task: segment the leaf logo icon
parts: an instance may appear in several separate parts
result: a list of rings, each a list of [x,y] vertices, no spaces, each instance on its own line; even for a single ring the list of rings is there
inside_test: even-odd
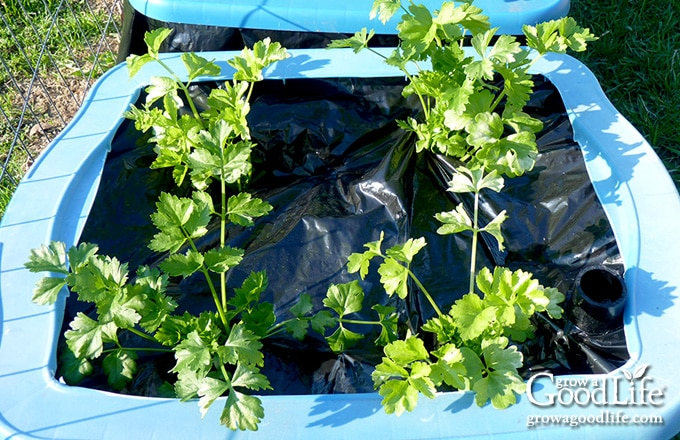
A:
[[[642,365],[641,365],[635,369],[634,373],[629,372],[631,371],[625,370],[621,370],[622,374],[624,375],[627,380],[631,381],[642,378],[646,373],[647,369],[649,368],[649,364],[644,364]]]
[[[643,364],[636,369],[633,375],[633,379],[638,379],[642,378],[645,374],[649,366],[649,364]]]

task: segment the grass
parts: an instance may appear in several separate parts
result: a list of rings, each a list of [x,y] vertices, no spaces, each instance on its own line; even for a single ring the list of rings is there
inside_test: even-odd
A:
[[[680,187],[680,31],[680,2],[664,0],[573,0],[570,13],[581,25],[589,27],[601,39],[589,45],[587,53],[577,55],[594,73],[606,94],[622,115],[636,127],[653,147],[666,166],[677,187]]]
[[[102,45],[103,40],[108,42],[110,5],[105,8],[100,0],[0,0],[0,160],[2,167],[0,181],[0,218],[3,213],[18,183],[34,159],[71,118],[82,101],[86,90],[96,77],[115,63],[115,55],[107,45]]]
[[[0,31],[0,52],[9,69],[0,72],[0,80],[7,81],[9,75],[19,78],[33,76],[33,67],[39,65],[40,73],[46,73],[54,67],[86,75],[93,62],[88,53],[89,45],[100,38],[103,30],[102,24],[108,19],[106,10],[95,11],[91,6],[92,0],[78,0],[65,2],[54,0],[0,0],[3,7]]]

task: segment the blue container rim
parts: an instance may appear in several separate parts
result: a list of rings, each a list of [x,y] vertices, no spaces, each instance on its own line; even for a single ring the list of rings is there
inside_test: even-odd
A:
[[[76,244],[94,197],[111,139],[122,120],[121,116],[152,77],[163,73],[149,65],[131,80],[124,65],[116,66],[96,83],[76,116],[36,162],[15,193],[0,226],[0,436],[15,438],[123,438],[143,434],[148,437],[177,438],[217,437],[354,438],[370,433],[395,439],[420,439],[456,436],[485,437],[493,434],[520,438],[547,433],[561,437],[602,435],[643,438],[670,437],[680,430],[680,383],[675,380],[677,365],[675,353],[680,342],[676,326],[680,316],[677,300],[680,275],[676,267],[680,231],[673,223],[680,215],[680,197],[664,166],[639,132],[610,104],[591,72],[581,62],[567,55],[550,55],[536,62],[532,72],[548,77],[562,96],[594,186],[614,230],[626,269],[625,280],[629,295],[624,314],[626,338],[631,358],[623,367],[607,375],[577,375],[560,378],[565,380],[602,381],[619,386],[638,373],[637,383],[661,393],[652,404],[635,404],[622,395],[619,403],[596,404],[544,405],[554,387],[546,376],[534,383],[532,397],[523,394],[516,405],[502,411],[477,407],[470,392],[441,393],[434,399],[420,398],[416,411],[397,417],[383,413],[377,393],[346,395],[263,396],[266,415],[258,432],[229,432],[219,425],[219,408],[212,408],[202,421],[195,404],[171,399],[127,396],[65,385],[54,380],[57,335],[63,318],[64,301],[49,308],[30,303],[32,289],[39,277],[23,268],[30,250],[54,239]],[[348,50],[291,50],[292,57],[266,71],[266,78],[386,77],[403,75],[368,53],[354,54]],[[663,417],[666,423],[639,425],[586,423],[605,411],[623,417]],[[539,429],[527,427],[530,417],[568,416],[586,422],[576,430],[568,424],[553,423]],[[235,53],[214,52],[201,55],[218,60],[227,79],[231,72],[225,60]],[[164,59],[175,71],[184,72],[179,54],[165,54]]]
[[[391,34],[396,32],[396,25],[399,13],[384,26],[379,20],[369,20],[369,13],[373,4],[372,0],[345,0],[338,2],[307,0],[242,0],[229,2],[224,0],[128,0],[129,4],[138,12],[149,18],[170,23],[288,31],[353,33],[364,27],[375,29],[376,33]],[[502,34],[520,35],[524,24],[533,24],[559,18],[568,14],[571,0],[475,0],[474,5],[479,7],[489,16],[493,27],[499,27]],[[425,4],[433,10],[441,8],[442,0],[419,0],[416,4]]]

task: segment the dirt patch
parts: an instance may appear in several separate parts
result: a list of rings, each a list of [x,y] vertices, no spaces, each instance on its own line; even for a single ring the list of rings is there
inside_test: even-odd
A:
[[[33,75],[20,72],[9,72],[9,78],[0,88],[8,103],[8,109],[3,108],[1,143],[0,159],[5,165],[1,183],[6,186],[6,180],[18,182],[34,161],[56,136],[72,119],[82,104],[88,91],[98,77],[113,65],[117,54],[120,38],[119,32],[122,7],[122,1],[106,2],[102,0],[87,0],[82,12],[91,20],[96,16],[101,34],[89,37],[87,41],[69,43],[66,39],[59,39],[59,47],[52,53],[45,43],[47,34],[42,46],[44,50],[32,68]],[[58,21],[52,31],[55,36],[61,36]],[[23,50],[17,41],[17,50]],[[63,55],[64,48],[67,56]]]

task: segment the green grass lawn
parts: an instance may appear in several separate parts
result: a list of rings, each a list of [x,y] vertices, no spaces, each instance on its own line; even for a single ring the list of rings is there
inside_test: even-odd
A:
[[[588,52],[577,55],[595,74],[606,94],[615,106],[644,136],[664,162],[676,184],[680,187],[680,2],[665,0],[572,0],[570,14],[582,25],[590,28],[601,39],[590,44]]]

